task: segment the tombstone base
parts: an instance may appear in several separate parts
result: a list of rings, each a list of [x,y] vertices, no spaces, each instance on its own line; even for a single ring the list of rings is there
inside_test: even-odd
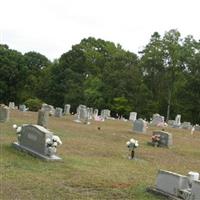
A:
[[[157,148],[161,147],[165,148],[169,148],[171,147],[161,144],[158,145],[160,146],[156,146],[151,142],[147,142],[147,145],[154,147],[159,147]]]
[[[55,155],[52,155],[51,157],[43,155],[39,153],[28,148],[23,146],[16,142],[12,143],[12,146],[17,149],[23,151],[27,152],[32,155],[47,161],[60,161],[63,159]]]
[[[176,196],[170,194],[158,189],[155,187],[148,187],[146,190],[146,191],[154,194],[163,196],[169,198],[167,199],[176,200],[181,200],[183,199]]]

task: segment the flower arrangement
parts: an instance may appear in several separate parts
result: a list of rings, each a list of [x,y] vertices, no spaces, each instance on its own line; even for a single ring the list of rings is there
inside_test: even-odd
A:
[[[159,146],[160,142],[160,135],[158,134],[154,135],[152,135],[152,144],[155,146]]]
[[[131,151],[131,156],[128,158],[133,159],[135,156],[135,151],[134,153],[135,147],[136,149],[139,145],[138,141],[132,138],[132,140],[131,138],[128,142],[127,140],[126,146],[130,149],[128,150]]]
[[[58,146],[62,144],[62,142],[58,136],[54,135],[53,136],[52,138],[47,138],[46,140],[46,144],[48,151],[48,155],[50,156],[56,153],[57,149],[57,145]]]

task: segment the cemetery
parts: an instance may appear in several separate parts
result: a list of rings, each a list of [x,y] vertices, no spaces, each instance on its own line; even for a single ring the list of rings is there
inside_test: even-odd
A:
[[[48,105],[43,105],[39,112],[23,111],[13,109],[13,105],[7,106],[1,104],[0,140],[1,138],[1,164],[0,169],[2,173],[0,196],[4,199],[83,199],[131,199],[152,200],[156,199],[160,200],[170,198],[175,199],[196,200],[200,200],[200,181],[198,175],[200,172],[200,131],[196,128],[192,136],[189,129],[184,127],[191,124],[185,123],[181,124],[179,115],[176,123],[166,126],[165,128],[154,125],[149,126],[145,120],[136,118],[134,113],[129,121],[110,119],[110,111],[105,109],[102,112],[82,105],[77,108],[78,115],[70,115],[70,104],[63,108],[57,108],[53,111],[53,107]],[[157,137],[159,134],[159,147],[171,147],[169,148],[154,148],[147,144],[153,136]],[[155,118],[160,122],[163,118],[156,114]],[[99,113],[103,120],[95,120]],[[50,114],[51,110],[55,114]],[[79,123],[74,122],[79,119]]]

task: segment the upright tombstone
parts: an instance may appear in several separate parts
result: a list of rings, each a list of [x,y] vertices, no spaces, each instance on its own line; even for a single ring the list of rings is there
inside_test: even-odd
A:
[[[88,124],[88,119],[89,121],[88,114],[88,109],[86,108],[80,108],[80,121],[85,124]]]
[[[43,110],[39,110],[38,113],[38,119],[37,124],[46,128],[48,127],[48,121],[49,115],[49,111]]]
[[[94,109],[93,115],[94,119],[98,116],[98,109]]]
[[[192,127],[191,123],[189,122],[184,122],[181,124],[181,128],[186,129],[191,129]]]
[[[192,182],[191,193],[191,200],[199,200],[200,198],[200,180],[195,180]]]
[[[55,117],[62,117],[63,113],[62,115],[63,109],[62,108],[56,107],[55,112]]]
[[[93,108],[91,106],[88,110],[88,118],[90,121],[93,117]]]
[[[137,118],[137,112],[130,112],[129,120],[134,122]]]
[[[153,131],[153,136],[158,135],[160,136],[159,139],[160,137],[159,142],[159,146],[164,147],[170,147],[173,143],[173,141],[172,134],[164,131]]]
[[[178,114],[175,119],[175,121],[173,127],[176,127],[174,128],[179,127],[180,127],[181,123],[181,116],[182,115]]]
[[[151,124],[156,126],[162,123],[164,124],[164,116],[162,116],[156,113],[157,114],[153,114],[153,116]]]
[[[70,114],[70,110],[71,106],[70,104],[65,104],[64,109],[64,115],[66,115]]]
[[[15,109],[15,103],[13,102],[9,102],[9,108],[11,109]]]
[[[156,181],[156,185],[157,186],[148,188],[148,191],[154,192],[154,193],[163,195],[168,198],[171,199],[195,200],[199,200],[200,198],[200,186],[199,173],[197,172],[189,172],[187,176],[164,170],[159,170],[158,173]]]
[[[54,145],[54,140],[55,136],[54,134],[43,127],[38,125],[23,125],[21,128],[20,132],[18,134],[18,142],[14,142],[13,145],[15,148],[29,152],[31,154],[43,159],[52,161],[55,160],[61,160],[61,158],[55,155],[56,153],[56,145]]]
[[[180,196],[180,191],[185,189],[189,188],[189,186],[188,177],[186,176],[181,175],[176,173],[164,170],[159,170],[157,177],[156,184],[156,188],[162,192],[166,193],[170,195],[176,196],[176,197]]]
[[[200,125],[196,124],[194,127],[195,131],[200,131]]]
[[[8,122],[10,118],[10,112],[9,107],[5,106],[7,105],[1,104],[0,105],[0,122]]]
[[[26,105],[22,104],[20,105],[19,106],[19,110],[23,112],[24,112],[28,110],[26,107]]]
[[[133,131],[136,132],[142,133],[146,133],[146,122],[142,119],[141,118],[139,119],[134,121],[133,124]]]
[[[167,122],[169,126],[173,126],[175,122],[175,120],[168,120],[168,122]]]
[[[101,111],[101,117],[104,119],[106,119],[110,117],[110,115],[111,111],[108,109],[104,109],[102,110]]]
[[[41,110],[43,110],[49,112],[50,115],[54,116],[55,114],[55,110],[53,106],[52,105],[44,104],[46,103],[42,104],[42,106]]]

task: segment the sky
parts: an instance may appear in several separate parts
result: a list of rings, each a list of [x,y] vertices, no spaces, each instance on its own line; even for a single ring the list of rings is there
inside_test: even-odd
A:
[[[6,44],[12,49],[25,53],[31,51],[35,51],[44,55],[52,61],[71,49],[72,45],[78,44],[84,38],[93,37],[109,41],[122,45],[123,49],[136,53],[144,48],[149,41],[152,34],[156,31],[162,35],[171,29],[176,29],[180,32],[182,37],[189,35],[193,35],[195,39],[200,40],[200,30],[199,26],[200,14],[199,10],[200,4],[200,0],[0,0],[0,44]]]

